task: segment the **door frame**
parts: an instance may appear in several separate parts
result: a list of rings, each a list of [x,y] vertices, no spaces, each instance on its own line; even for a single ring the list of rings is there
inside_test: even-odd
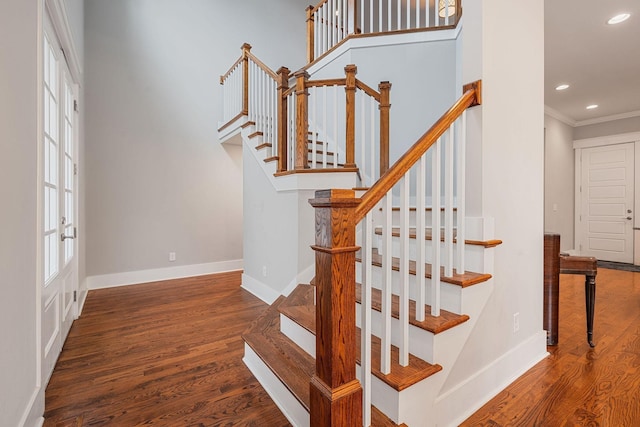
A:
[[[640,266],[640,132],[633,132],[631,133],[616,134],[607,136],[577,140],[573,141],[575,167],[574,168],[574,192],[575,196],[574,209],[574,249],[579,252],[580,242],[582,240],[581,229],[579,220],[581,213],[582,194],[580,190],[582,175],[582,151],[583,149],[628,143],[634,143],[634,192],[633,247],[633,263]]]
[[[44,63],[43,59],[45,32],[50,37],[55,36],[64,52],[64,57],[75,98],[82,107],[82,89],[83,83],[81,62],[73,39],[64,0],[38,0],[38,44],[37,51],[38,55],[37,84],[38,100],[37,121],[37,176],[36,185],[37,203],[36,246],[37,250],[35,263],[36,267],[36,345],[38,354],[36,369],[36,376],[40,399],[44,400],[44,392],[48,379],[43,377],[44,363],[43,357],[44,349],[42,342],[43,336],[42,326],[43,306],[42,302],[44,282],[44,250],[43,246],[44,224],[43,216],[44,208],[44,169],[43,165],[44,153]],[[78,294],[69,314],[74,320],[79,316],[83,300],[82,290],[84,286],[80,282],[79,271],[82,243],[75,241],[74,262],[74,287]],[[80,165],[83,142],[82,137],[82,116],[80,107],[74,114],[75,123],[73,133],[75,156],[75,163]],[[83,187],[80,183],[81,174],[78,173],[74,180],[74,189],[76,196],[76,202],[74,208],[74,218],[79,230],[84,219],[80,217],[81,211],[81,205],[83,198],[79,191]]]

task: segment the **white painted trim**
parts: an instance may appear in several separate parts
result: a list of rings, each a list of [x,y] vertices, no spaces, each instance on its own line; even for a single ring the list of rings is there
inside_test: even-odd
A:
[[[266,303],[270,305],[280,296],[280,294],[267,285],[254,278],[244,273],[242,275],[242,288],[249,292]]]
[[[311,76],[330,64],[335,60],[352,49],[356,49],[410,44],[439,41],[456,40],[461,32],[463,25],[459,24],[455,29],[434,31],[429,31],[409,33],[391,34],[371,36],[365,34],[361,35],[350,36],[343,44],[336,48],[318,62],[310,67],[306,70]]]
[[[68,19],[65,5],[63,0],[45,0],[46,7],[63,50],[74,82],[82,86],[83,84],[82,75],[83,71],[73,39],[72,32]]]
[[[305,269],[301,272],[293,279],[291,281],[287,286],[282,292],[282,295],[287,296],[300,284],[309,284],[312,279],[314,278],[315,274],[315,263]]]
[[[596,118],[579,121],[575,124],[576,127],[602,123],[619,120],[636,117],[640,117],[640,110],[636,110],[638,111],[634,111]]]
[[[43,425],[44,421],[43,415],[45,406],[44,399],[44,389],[41,387],[35,387],[18,425],[22,427],[39,427]]]
[[[87,278],[84,278],[81,285],[78,290],[79,295],[78,298],[77,305],[78,303],[77,312],[77,316],[80,317],[82,313],[87,297],[88,293],[88,287]]]
[[[577,122],[560,112],[546,105],[545,104],[544,109],[545,114],[562,122],[574,128],[577,124]]]
[[[243,268],[243,260],[230,260],[226,261],[187,265],[155,269],[91,276],[86,277],[87,290],[91,290],[100,289],[166,280],[203,275],[240,270]]]
[[[438,419],[434,425],[459,425],[470,416],[514,381],[550,354],[546,350],[546,332],[541,330],[499,358],[493,361],[486,367],[452,389],[437,397],[434,403],[434,411]],[[464,402],[463,406],[459,402]]]
[[[249,345],[245,344],[245,355],[242,360],[281,411],[286,418],[290,421],[293,426],[300,427],[309,426],[310,422],[310,418],[309,414],[302,404],[300,403],[252,349]]]
[[[611,145],[619,144],[623,143],[636,142],[640,141],[640,132],[633,132],[629,133],[617,134],[607,136],[583,139],[573,141],[573,149],[587,148]]]

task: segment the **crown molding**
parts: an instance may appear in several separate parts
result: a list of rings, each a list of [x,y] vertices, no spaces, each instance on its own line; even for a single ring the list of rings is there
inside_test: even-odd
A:
[[[575,125],[576,127],[602,123],[630,118],[636,117],[640,117],[640,110],[635,111],[630,112],[613,115],[579,121]]]
[[[554,109],[546,105],[544,107],[544,113],[572,127],[575,127],[577,122],[574,120]]]

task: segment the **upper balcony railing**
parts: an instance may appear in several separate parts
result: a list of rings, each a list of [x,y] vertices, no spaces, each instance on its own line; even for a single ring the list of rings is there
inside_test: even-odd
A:
[[[407,32],[434,29],[445,29],[455,27],[462,13],[460,1],[452,0],[437,0],[432,3],[428,0],[323,0],[315,6],[308,6],[307,11],[307,60],[309,64],[324,55],[351,35],[377,35],[381,33]]]
[[[370,187],[389,167],[389,120],[391,83],[382,81],[376,90],[356,78],[357,69],[355,65],[345,66],[345,76],[341,78],[318,80],[311,80],[304,70],[292,74],[285,66],[274,72],[251,53],[251,46],[245,43],[242,47],[242,55],[220,79],[223,93],[223,116],[225,123],[219,130],[229,127],[242,117],[255,126],[255,134],[262,135],[262,144],[269,148],[268,158],[277,159],[277,174],[293,173],[311,169],[332,169],[358,172],[361,187]]]

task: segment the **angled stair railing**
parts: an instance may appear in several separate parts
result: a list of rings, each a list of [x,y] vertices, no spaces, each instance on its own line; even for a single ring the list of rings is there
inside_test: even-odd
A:
[[[308,169],[333,169],[340,168],[358,170],[362,185],[370,185],[383,173],[388,169],[389,138],[390,82],[380,82],[378,92],[356,78],[357,69],[356,65],[348,65],[345,69],[345,78],[318,80],[309,80],[309,76],[304,70],[294,74],[295,84],[282,92],[282,107],[279,111],[286,115],[286,127],[281,127],[279,173]],[[344,95],[339,94],[344,89]]]
[[[381,344],[380,370],[384,375],[391,371],[392,344],[398,348],[398,362],[402,367],[409,364],[409,337],[410,299],[415,301],[414,320],[441,316],[441,282],[466,286],[486,280],[491,276],[466,272],[464,268],[465,214],[464,206],[466,109],[481,103],[481,81],[464,86],[464,94],[360,199],[356,199],[352,190],[320,190],[310,202],[316,210],[316,241],[313,247],[316,253],[316,371],[311,383],[311,420],[319,419],[317,425],[329,425],[329,419],[349,420],[345,425],[369,425],[370,419],[372,373],[372,295],[374,290],[372,267],[376,263],[382,268],[381,299],[382,328],[379,332]],[[382,208],[382,247],[374,248],[376,208]],[[400,233],[400,258],[393,259],[391,253],[391,237],[394,229]],[[356,281],[358,274],[362,283],[360,292],[361,319],[355,319]],[[360,385],[356,379],[356,351],[359,344],[361,370]],[[392,304],[396,295],[398,326],[392,329]],[[415,235],[414,265],[410,265],[410,249],[409,236]],[[431,237],[430,265],[423,262],[427,257],[425,243]],[[392,276],[394,269],[399,276],[397,289],[393,289]],[[356,272],[356,255],[359,250],[362,270]],[[356,343],[356,323],[360,326],[361,343]],[[431,174],[426,174],[428,161],[431,163]],[[399,202],[398,212],[392,207],[395,201]],[[399,227],[392,224],[394,214]],[[410,287],[410,275],[416,276]],[[356,238],[360,234],[360,247]]]
[[[407,0],[322,0],[315,6],[308,6],[307,11],[307,61],[310,63],[326,54],[350,36],[358,34],[365,35],[379,35],[383,33],[411,32],[438,29],[447,29],[455,27],[460,18],[462,10],[459,1],[453,0],[442,0],[430,2]]]
[[[276,175],[322,170],[359,172],[361,187],[370,186],[389,168],[389,144],[390,82],[381,82],[376,90],[356,78],[357,69],[355,65],[345,66],[345,78],[310,80],[305,70],[292,74],[285,66],[274,72],[250,52],[250,44],[243,44],[241,56],[220,80],[223,90],[223,116],[224,122],[219,131],[238,123],[243,116],[256,129],[249,137],[261,136],[261,143],[258,147],[268,149],[267,161],[277,161]]]

